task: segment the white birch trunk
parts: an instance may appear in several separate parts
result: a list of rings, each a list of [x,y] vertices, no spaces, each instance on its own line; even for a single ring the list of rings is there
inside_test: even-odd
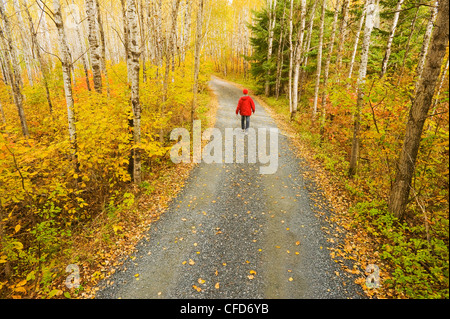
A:
[[[404,0],[399,0],[396,7],[396,12],[395,12],[391,28],[390,35],[388,39],[385,55],[382,64],[382,68],[380,76],[380,78],[384,76],[387,70],[389,60],[391,53],[393,40],[395,36],[397,26],[399,18],[401,8],[404,2]]]
[[[10,23],[6,12],[4,6],[3,1],[0,1],[0,15],[2,19],[5,32],[0,27],[0,38],[6,40],[6,47],[9,52],[9,59],[7,53],[5,54],[6,60],[6,67],[9,74],[10,83],[12,90],[14,102],[17,108],[22,130],[24,137],[28,137],[29,133],[25,114],[23,106],[23,96],[21,90],[22,85],[21,74],[20,66],[19,66],[16,53],[11,36],[12,35],[11,30]]]
[[[186,52],[188,48],[190,43],[191,27],[192,4],[190,0],[186,0],[186,6],[184,20],[183,36],[182,49],[182,61],[184,62],[186,56]]]
[[[359,43],[360,36],[365,19],[366,15],[366,6],[365,6],[360,19],[359,26],[357,32],[355,36],[355,41],[352,56],[350,64],[348,77],[349,79],[352,78],[354,66],[354,64],[356,57],[358,47]]]
[[[197,17],[196,43],[195,50],[194,78],[193,91],[193,98],[191,110],[191,123],[195,122],[194,121],[194,114],[197,102],[198,86],[198,81],[200,66],[200,58],[202,43],[202,30],[203,18],[204,4],[204,0],[199,0],[199,5]]]
[[[374,25],[374,19],[375,9],[374,0],[367,0],[367,14],[363,41],[358,81],[358,92],[357,103],[354,118],[354,124],[351,155],[350,160],[349,177],[353,177],[356,173],[360,147],[360,130],[361,110],[363,105],[364,93],[364,88],[367,71],[368,59],[372,33]]]
[[[127,21],[129,36],[128,34],[129,44],[129,53],[127,57],[130,68],[128,69],[129,77],[131,84],[131,103],[133,114],[133,135],[134,139],[133,154],[133,182],[139,185],[142,181],[141,166],[141,150],[138,148],[141,141],[141,111],[139,85],[140,63],[140,53],[141,55],[140,47],[138,15],[134,0],[127,0]]]
[[[99,34],[99,38],[101,58],[101,68],[105,77],[106,86],[107,90],[107,96],[110,97],[110,90],[108,74],[106,62],[106,46],[105,35],[100,7],[99,0],[96,0],[95,4],[97,9],[97,22]]]
[[[293,96],[293,106],[291,115],[291,119],[294,116],[298,109],[299,91],[298,86],[299,82],[300,68],[301,60],[303,52],[302,48],[303,48],[304,33],[306,22],[306,0],[301,0],[301,13],[300,20],[301,18],[296,48],[296,53],[294,61],[294,69],[293,86],[292,90]]]
[[[314,98],[313,113],[313,120],[316,118],[318,106],[318,100],[320,83],[321,71],[322,64],[323,42],[324,24],[326,8],[326,0],[323,0],[322,5],[322,9],[320,21],[319,36],[319,45],[317,59],[317,71],[316,75],[315,92]]]
[[[423,39],[423,43],[419,57],[419,59],[416,73],[417,79],[416,83],[415,84],[415,89],[417,92],[418,85],[420,81],[428,52],[428,50],[435,21],[437,16],[438,10],[438,4],[439,0],[434,3],[434,7],[431,8],[431,12],[429,21],[427,25],[426,31]]]
[[[337,67],[336,68],[338,73],[340,74],[341,67],[342,65],[342,61],[343,51],[347,35],[348,17],[348,15],[350,0],[344,0],[342,7],[342,19],[340,23],[340,26],[339,31],[340,29],[338,44],[338,48],[337,52],[336,63]],[[338,81],[340,80],[338,77]]]
[[[334,44],[336,35],[337,23],[339,11],[340,0],[337,0],[332,27],[332,31],[329,44],[329,48],[327,57],[324,70],[323,87],[322,100],[321,102],[322,112],[321,133],[323,133],[324,126],[326,118],[326,102],[328,94],[328,82],[329,72],[331,61],[332,56],[334,48]]]
[[[293,97],[292,87],[293,65],[293,38],[293,12],[294,0],[290,0],[290,7],[289,28],[289,45],[290,49],[289,50],[290,56],[289,61],[290,59],[289,70],[289,102],[290,114],[294,113],[293,112]]]
[[[93,75],[94,88],[97,93],[102,93],[102,85],[101,62],[101,50],[98,39],[97,34],[98,36],[97,24],[96,22],[97,12],[94,0],[86,0],[86,11],[88,22],[89,30],[89,34],[88,38],[90,50],[91,58],[91,63]]]
[[[42,74],[44,85],[46,92],[46,96],[49,107],[50,113],[53,113],[53,106],[51,100],[48,82],[48,76],[43,59],[41,53],[41,49],[38,41],[36,32],[34,28],[33,21],[29,10],[28,5],[26,0],[22,0],[22,4],[24,8],[25,12],[27,16],[29,29],[31,37],[32,44],[39,66],[40,70]]]
[[[23,55],[27,72],[28,82],[30,86],[34,85],[33,79],[32,62],[32,56],[29,44],[28,43],[25,38],[25,36],[23,28],[21,27],[19,30],[20,38],[22,43],[22,47]],[[21,12],[20,4],[19,4],[18,0],[14,0],[13,2],[17,17],[19,25],[24,26],[24,21]]]
[[[269,23],[269,27],[268,46],[267,63],[269,64],[272,56],[273,50],[273,40],[274,30],[276,23],[276,12],[277,0],[269,0],[269,16],[270,14]],[[270,91],[270,67],[267,71],[267,75],[265,86],[265,95],[269,97]]]
[[[78,169],[78,164],[76,152],[77,147],[76,126],[76,121],[74,107],[74,102],[71,78],[71,59],[69,49],[67,43],[65,31],[61,12],[61,8],[59,0],[53,0],[53,13],[54,11],[53,19],[57,29],[59,44],[61,55],[60,59],[62,64],[63,79],[65,96],[68,118],[68,124],[69,134],[72,150],[72,155],[74,162],[76,172]]]

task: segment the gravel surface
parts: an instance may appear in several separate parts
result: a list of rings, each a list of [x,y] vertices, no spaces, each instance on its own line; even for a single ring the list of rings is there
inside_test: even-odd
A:
[[[278,171],[272,175],[260,175],[260,164],[224,164],[199,164],[193,171],[183,190],[172,202],[169,208],[150,229],[148,239],[139,244],[133,258],[129,258],[120,269],[109,280],[114,284],[107,285],[103,282],[96,298],[116,299],[169,298],[260,299],[285,299],[364,298],[361,288],[353,282],[355,278],[342,271],[337,263],[332,260],[328,249],[331,245],[321,227],[328,225],[324,215],[316,214],[312,208],[315,202],[311,200],[311,195],[319,192],[310,181],[303,179],[302,171],[308,168],[295,156],[289,145],[288,138],[280,134]],[[225,135],[225,128],[240,128],[240,122],[235,115],[235,109],[242,91],[233,85],[214,77],[209,84],[219,98],[216,126]],[[275,122],[256,101],[256,113],[251,119],[251,128],[276,128]],[[242,132],[237,138],[246,138]]]

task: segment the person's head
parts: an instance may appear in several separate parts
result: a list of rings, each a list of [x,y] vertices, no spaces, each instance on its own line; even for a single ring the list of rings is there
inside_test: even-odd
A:
[[[248,90],[246,89],[244,89],[243,92],[244,95],[248,95]]]

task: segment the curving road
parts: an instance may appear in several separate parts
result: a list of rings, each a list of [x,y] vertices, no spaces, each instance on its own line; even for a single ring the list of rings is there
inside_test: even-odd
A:
[[[172,202],[169,208],[149,230],[149,240],[140,243],[134,260],[129,259],[109,280],[115,282],[96,293],[98,298],[148,299],[157,298],[169,299],[173,298],[256,299],[287,299],[362,298],[363,294],[359,286],[353,283],[354,279],[340,270],[339,265],[330,258],[326,234],[322,230],[322,226],[329,226],[320,215],[316,215],[312,209],[314,202],[310,199],[312,192],[317,192],[313,185],[302,178],[302,170],[307,169],[290,149],[288,138],[279,134],[278,171],[273,175],[260,175],[261,164],[236,163],[200,164],[194,169],[184,189]],[[225,135],[225,128],[236,128],[241,126],[234,113],[242,90],[227,82],[214,77],[210,82],[210,86],[217,95],[219,103],[216,126]],[[276,128],[276,124],[256,100],[256,113],[251,119],[252,128]],[[242,133],[236,138],[245,139]]]

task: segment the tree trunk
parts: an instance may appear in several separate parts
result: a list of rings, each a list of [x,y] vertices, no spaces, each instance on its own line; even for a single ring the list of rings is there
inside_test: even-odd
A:
[[[323,82],[323,89],[321,105],[322,109],[322,116],[321,127],[320,132],[322,137],[323,137],[326,118],[326,104],[328,93],[328,82],[329,70],[332,56],[333,52],[337,26],[337,20],[338,20],[340,0],[337,0],[332,27],[332,31],[330,40],[329,45],[329,49],[326,62],[325,64]]]
[[[139,185],[142,181],[141,166],[141,150],[138,148],[141,141],[141,115],[140,94],[139,90],[140,86],[139,82],[140,68],[140,53],[141,55],[140,47],[138,14],[134,0],[127,0],[127,29],[129,33],[128,37],[129,41],[129,53],[127,57],[130,68],[128,69],[129,77],[131,81],[131,103],[133,114],[133,131],[134,143],[132,152],[133,154],[133,182]]]
[[[144,17],[146,16],[144,13],[145,9],[143,4],[143,0],[139,0],[139,20],[141,44],[141,53],[142,67],[143,83],[147,83],[147,79],[146,58],[147,58],[146,41],[147,37],[146,37],[144,25]]]
[[[423,39],[423,43],[421,51],[419,56],[419,60],[416,73],[417,79],[417,80],[415,84],[415,90],[416,92],[422,75],[422,74],[425,63],[425,61],[428,51],[430,41],[434,24],[435,22],[438,10],[438,2],[440,1],[436,1],[434,4],[435,7],[432,7],[431,10],[430,19],[427,25],[426,32]]]
[[[356,109],[354,115],[354,123],[352,145],[350,160],[349,177],[353,177],[356,173],[360,147],[360,130],[361,110],[363,105],[364,93],[364,88],[367,70],[368,61],[371,38],[374,25],[374,19],[375,9],[374,0],[367,0],[367,14],[363,41],[359,74],[358,83],[358,93]]]
[[[76,151],[77,153],[77,140],[76,127],[75,125],[76,121],[74,107],[74,103],[71,79],[71,59],[69,49],[67,43],[65,31],[61,12],[61,8],[59,0],[53,0],[53,4],[54,12],[53,19],[57,29],[59,45],[60,47],[63,78],[65,96],[68,116],[68,126],[71,145],[72,157],[76,172],[79,172],[79,166]]]
[[[93,76],[94,88],[97,93],[102,93],[102,85],[101,62],[101,50],[97,36],[98,33],[96,20],[97,12],[94,0],[86,0],[86,11],[88,22],[89,30],[89,34],[88,38],[90,49],[91,57],[91,61]]]
[[[276,80],[275,95],[278,100],[280,92],[281,81],[283,66],[284,59],[283,50],[285,42],[285,21],[286,5],[286,1],[284,4],[283,12],[283,16],[281,22],[280,38],[279,43],[277,55],[277,69]]]
[[[269,21],[269,25],[268,34],[269,32],[268,41],[268,49],[267,60],[268,66],[270,65],[270,61],[272,57],[273,45],[273,40],[274,30],[276,23],[276,12],[277,0],[269,0],[269,16],[270,14]],[[267,74],[266,73],[265,94],[267,96],[269,96],[270,92],[270,67],[268,67]]]
[[[391,28],[391,31],[388,40],[385,55],[382,64],[382,68],[380,76],[381,79],[385,74],[387,70],[388,64],[389,59],[391,54],[392,45],[396,30],[402,5],[403,5],[404,0],[399,0],[396,7],[396,12],[395,12]]]
[[[11,89],[12,87],[13,98],[17,108],[21,124],[22,132],[25,137],[29,137],[29,133],[25,114],[23,106],[23,96],[21,90],[22,84],[20,68],[17,58],[15,48],[13,44],[12,36],[9,19],[5,11],[3,1],[0,1],[0,14],[3,21],[5,35],[0,27],[0,38],[6,39],[6,47],[9,52],[10,59],[8,58],[8,54],[6,54],[6,67],[9,74]]]
[[[359,25],[357,32],[355,36],[355,41],[352,56],[350,64],[348,78],[351,79],[352,77],[354,65],[358,48],[359,41],[361,32],[363,27],[366,15],[366,11],[367,3],[366,3],[362,12],[360,20]]]
[[[340,30],[339,34],[338,47],[336,59],[336,67],[338,74],[340,74],[342,63],[342,61],[343,51],[347,35],[348,17],[348,15],[350,0],[344,0],[342,7],[342,18],[340,24],[339,30]],[[338,76],[338,81],[340,81],[340,79]]]
[[[319,0],[314,0],[312,5],[309,22],[308,27],[308,31],[305,43],[304,55],[303,64],[305,68],[307,67],[308,63],[308,54],[310,50],[311,41],[313,28],[314,26],[314,21],[315,13],[318,1]],[[299,88],[299,94],[301,95],[303,88],[303,84],[308,71],[304,70],[300,73]]]
[[[42,74],[45,89],[46,93],[47,102],[49,106],[50,115],[53,113],[53,108],[49,89],[48,80],[48,75],[47,71],[45,67],[45,63],[41,55],[41,50],[38,41],[36,32],[34,28],[33,21],[30,13],[28,7],[26,0],[22,0],[22,4],[24,8],[25,12],[27,16],[30,33],[31,34],[32,46],[36,55],[39,65],[40,70]]]
[[[78,20],[80,19],[74,19],[77,17],[73,17],[75,25],[75,29],[77,36],[78,45],[80,46],[80,51],[83,53],[81,57],[83,67],[85,76],[85,80],[88,91],[91,91],[91,87],[89,77],[88,68],[88,64],[85,52],[84,44],[82,39],[80,27],[81,21]],[[74,0],[72,0],[72,4],[75,4]]]
[[[193,95],[193,99],[191,109],[191,123],[195,122],[194,121],[194,114],[197,103],[198,85],[198,81],[200,66],[201,43],[202,37],[203,12],[204,10],[204,0],[200,0],[199,5],[197,17],[196,43],[195,50],[195,57],[194,74]]]
[[[189,46],[190,41],[191,29],[191,19],[192,5],[190,1],[186,0],[185,7],[184,24],[183,33],[182,50],[181,57],[183,62],[185,61],[186,53],[187,50]]]
[[[322,9],[320,21],[319,34],[319,45],[317,59],[317,70],[316,74],[315,93],[314,97],[313,114],[313,121],[316,117],[317,113],[318,100],[320,83],[321,72],[322,62],[323,44],[324,24],[326,8],[326,0],[322,0]]]
[[[124,37],[123,41],[125,57],[126,62],[127,66],[127,70],[131,68],[129,64],[130,60],[128,59],[129,53],[129,45],[130,47],[129,38],[128,26],[127,17],[126,0],[119,0],[121,1],[122,15],[123,31]],[[130,72],[127,72],[127,82],[130,83],[131,81],[130,76],[129,78]]]
[[[391,190],[389,205],[389,211],[401,220],[404,216],[410,193],[411,183],[415,170],[415,166],[421,140],[424,124],[430,108],[445,54],[448,46],[449,30],[449,0],[440,0],[436,22],[431,42],[431,49],[427,57],[421,79],[419,81],[415,98],[410,109],[409,119],[406,128],[404,142],[398,163],[395,181]]]
[[[418,16],[420,8],[420,6],[418,6],[414,17],[411,23],[410,32],[407,42],[403,59],[402,64],[400,68],[400,73],[398,79],[397,86],[399,86],[403,77],[404,69],[407,58],[409,54],[411,40],[414,32],[416,23]]]
[[[20,40],[21,38],[23,55],[27,72],[28,80],[30,86],[34,85],[33,79],[33,75],[31,63],[31,58],[29,45],[25,38],[25,35],[23,31],[23,28],[19,28]],[[17,17],[19,25],[24,27],[24,22],[22,16],[20,6],[18,0],[14,0],[13,2]]]
[[[290,0],[290,7],[289,28],[289,79],[289,102],[290,114],[294,113],[293,112],[293,96],[292,88],[293,66],[293,55],[294,51],[293,44],[293,14],[294,0]]]
[[[301,0],[301,12],[300,19],[301,19],[296,48],[296,54],[294,62],[294,68],[293,87],[292,92],[293,90],[293,107],[291,115],[292,119],[295,115],[298,108],[299,95],[298,88],[300,71],[300,67],[303,50],[302,51],[304,37],[306,10],[306,0]]]
[[[96,0],[95,5],[96,3],[97,13],[97,20],[100,39],[101,64],[102,70],[105,77],[106,86],[107,92],[107,96],[110,97],[110,91],[109,80],[106,62],[106,46],[105,35],[100,7],[99,0]]]

